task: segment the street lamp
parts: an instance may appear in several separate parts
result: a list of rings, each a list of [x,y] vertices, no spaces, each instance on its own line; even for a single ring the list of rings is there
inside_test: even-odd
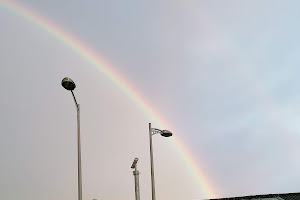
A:
[[[140,196],[139,181],[139,171],[137,170],[137,166],[138,158],[135,158],[131,167],[133,169],[134,169],[133,173],[135,181],[135,198],[136,200],[140,200]]]
[[[155,193],[155,189],[154,172],[153,155],[152,140],[152,136],[156,134],[161,134],[161,136],[168,137],[172,136],[172,133],[168,130],[162,130],[154,128],[151,127],[151,123],[149,123],[149,132],[150,148],[150,153],[151,169],[151,175],[152,191],[152,200],[156,200]]]
[[[70,78],[66,77],[62,80],[61,84],[66,90],[70,90],[73,96],[75,102],[77,113],[77,131],[78,149],[78,199],[81,200],[82,200],[82,183],[81,166],[81,153],[80,136],[80,106],[77,102],[74,94],[73,91],[76,87],[75,83],[70,79]]]

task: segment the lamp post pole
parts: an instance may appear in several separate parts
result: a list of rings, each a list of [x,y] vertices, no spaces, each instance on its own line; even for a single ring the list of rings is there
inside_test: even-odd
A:
[[[153,156],[152,140],[152,132],[151,123],[149,123],[149,133],[150,149],[150,153],[151,169],[151,178],[152,194],[152,200],[155,200],[156,199],[155,192],[155,187],[154,172]]]
[[[80,106],[77,102],[74,94],[73,91],[74,90],[76,86],[75,84],[70,78],[66,77],[62,80],[62,85],[66,90],[70,90],[74,99],[74,101],[76,106],[77,114],[77,142],[78,164],[78,200],[82,200],[82,181],[81,164],[81,150],[80,131]]]
[[[156,128],[152,128],[151,125],[151,123],[149,123],[149,133],[150,149],[150,154],[151,170],[151,178],[152,194],[152,200],[156,200],[155,192],[155,188],[154,173],[154,166],[153,153],[152,140],[152,136],[155,134],[162,134],[160,135],[164,137],[168,137],[172,136],[172,133],[170,131],[166,130],[161,130]]]
[[[81,200],[82,200],[82,179],[81,162],[81,148],[80,131],[80,106],[81,105],[77,104],[77,132],[78,148],[78,199]]]

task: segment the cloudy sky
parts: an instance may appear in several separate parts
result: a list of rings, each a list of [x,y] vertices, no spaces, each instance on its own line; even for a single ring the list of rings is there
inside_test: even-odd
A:
[[[77,199],[77,161],[76,110],[71,94],[60,86],[62,78],[69,75],[78,86],[74,92],[81,107],[83,199],[114,200],[119,199],[134,200],[134,181],[131,166],[134,157],[139,158],[141,200],[151,200],[151,191],[148,122],[153,122],[153,127],[172,130],[174,134],[172,138],[163,138],[156,134],[153,138],[157,199],[171,200],[185,200],[273,193],[299,192],[300,110],[300,56],[299,1],[237,1],[232,0],[220,1],[157,1],[27,0],[14,1],[18,7],[27,9],[78,40],[108,64],[109,68],[119,73],[123,81],[116,83],[84,57],[52,34],[23,15],[17,6],[9,7],[13,1],[0,0],[0,125],[0,199],[45,200]],[[151,116],[119,85],[127,82],[141,95],[140,101],[146,101],[157,114]],[[166,123],[159,123],[162,118]]]

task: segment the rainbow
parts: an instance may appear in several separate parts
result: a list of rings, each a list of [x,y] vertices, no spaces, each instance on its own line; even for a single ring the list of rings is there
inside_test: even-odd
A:
[[[155,106],[150,105],[144,97],[126,80],[121,76],[119,72],[115,70],[111,65],[98,55],[91,49],[81,42],[76,38],[59,27],[50,22],[50,20],[46,19],[39,15],[34,11],[25,6],[10,0],[0,0],[0,7],[6,9],[12,13],[25,19],[32,24],[47,32],[65,45],[106,76],[110,80],[137,105],[150,120],[160,127],[171,127],[153,108]],[[206,198],[216,198],[216,194],[210,182],[201,169],[197,164],[196,159],[192,154],[178,138],[172,140],[177,150],[187,165],[189,169],[193,174],[200,186],[201,190],[204,194]]]

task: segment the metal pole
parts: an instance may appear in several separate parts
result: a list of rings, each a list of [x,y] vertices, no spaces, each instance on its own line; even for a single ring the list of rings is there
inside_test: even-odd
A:
[[[81,200],[82,200],[82,182],[81,165],[81,151],[80,134],[80,106],[76,101],[74,96],[74,99],[77,105],[77,131],[78,147],[78,199]],[[72,93],[73,95],[73,92]]]
[[[156,199],[155,194],[155,186],[154,175],[153,156],[152,141],[152,134],[151,123],[149,123],[149,132],[150,148],[150,153],[151,169],[151,175],[152,191],[152,200],[155,200]]]
[[[140,200],[140,196],[139,183],[139,172],[135,166],[135,171],[134,169],[133,174],[135,178],[135,198],[136,200]]]

